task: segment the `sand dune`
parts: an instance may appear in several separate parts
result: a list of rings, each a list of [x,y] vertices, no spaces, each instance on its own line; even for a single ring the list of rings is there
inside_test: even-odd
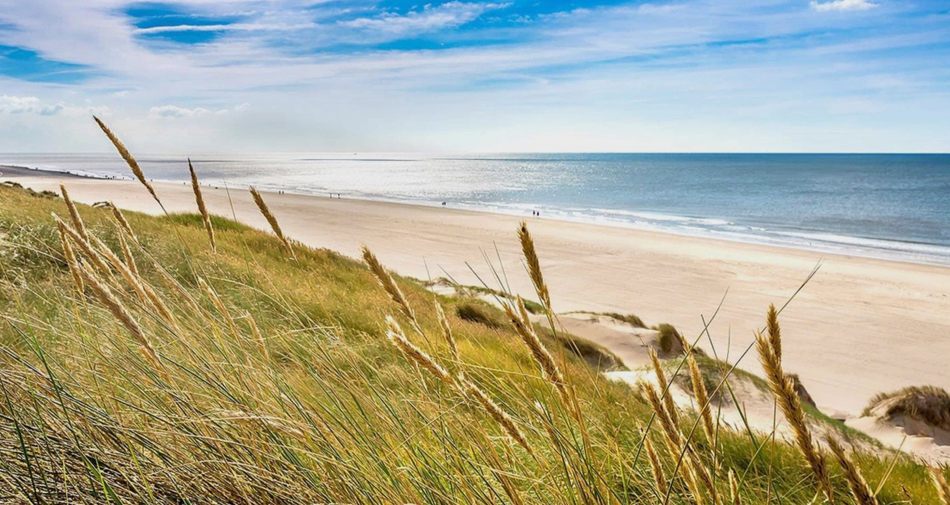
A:
[[[708,320],[728,289],[723,309],[709,328],[718,354],[736,358],[751,343],[754,330],[762,326],[769,302],[780,304],[792,293],[821,258],[824,264],[816,277],[782,315],[786,370],[799,374],[820,407],[830,407],[856,415],[874,393],[925,383],[950,388],[950,367],[946,366],[950,341],[950,268],[879,260],[592,225],[529,218],[557,312],[580,310],[636,313],[648,323],[670,322],[692,339],[700,335],[703,315]],[[265,194],[286,233],[309,245],[327,247],[355,257],[362,242],[371,246],[383,262],[400,273],[421,278],[442,276],[445,271],[464,284],[479,284],[466,262],[487,280],[491,278],[479,249],[500,254],[513,290],[533,293],[522,265],[514,230],[520,217],[388,203],[344,200],[286,194]],[[66,183],[73,197],[86,204],[110,199],[122,208],[154,213],[161,211],[136,182],[70,178]],[[213,213],[236,218],[260,229],[267,226],[246,191],[206,188],[204,197]],[[156,188],[168,211],[195,211],[193,196],[186,184],[156,183]],[[38,190],[58,190],[59,177],[39,177],[33,174],[2,176]],[[754,356],[747,356],[740,366],[757,373],[758,364]],[[704,338],[700,346],[710,353],[712,345]]]

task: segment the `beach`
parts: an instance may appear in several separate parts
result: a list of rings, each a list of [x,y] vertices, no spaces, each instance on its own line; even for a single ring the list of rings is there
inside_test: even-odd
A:
[[[486,257],[514,291],[534,298],[515,232],[520,219],[526,219],[534,237],[556,311],[607,311],[638,315],[648,324],[671,323],[690,339],[698,338],[722,300],[722,307],[699,344],[706,352],[734,362],[750,346],[755,331],[763,327],[769,303],[781,307],[820,261],[820,270],[781,314],[785,371],[797,373],[822,410],[858,414],[872,395],[910,385],[950,386],[950,368],[945,365],[950,351],[950,268],[937,266],[822,253],[812,251],[546,219],[425,206],[265,192],[265,199],[287,235],[307,245],[327,248],[355,258],[362,243],[370,247],[388,267],[402,275],[423,279],[450,276],[461,284],[480,285],[479,277],[491,287],[498,288]],[[57,191],[62,180],[73,199],[86,204],[109,200],[122,209],[158,214],[162,211],[138,182],[70,177],[61,174],[3,169],[1,180],[11,180],[36,190]],[[246,190],[204,187],[204,196],[210,211],[266,230],[268,226]],[[195,212],[194,196],[188,183],[155,183],[155,188],[168,212]],[[754,351],[742,359],[740,367],[758,373],[759,367]]]

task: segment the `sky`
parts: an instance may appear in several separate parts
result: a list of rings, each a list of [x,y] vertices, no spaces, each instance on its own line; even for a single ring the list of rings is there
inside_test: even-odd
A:
[[[413,0],[185,0],[170,2],[111,0],[0,0],[0,152],[105,152],[111,147],[91,119],[94,114],[108,123],[133,151],[152,153],[369,151],[432,152],[950,152],[950,3],[946,0],[683,0],[648,2],[613,0],[458,0],[423,3]]]

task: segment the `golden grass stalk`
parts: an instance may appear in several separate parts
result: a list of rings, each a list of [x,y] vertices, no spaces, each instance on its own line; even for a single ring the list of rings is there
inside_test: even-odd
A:
[[[134,275],[138,276],[140,275],[138,271],[136,263],[128,244],[124,237],[124,234],[120,233],[119,232],[118,236],[121,248],[125,259],[125,263]]]
[[[793,382],[784,373],[781,362],[768,338],[760,333],[756,333],[756,345],[762,366],[771,389],[785,417],[792,429],[795,437],[796,444],[817,479],[820,488],[828,498],[829,502],[834,502],[834,494],[830,482],[827,465],[824,456],[818,451],[806,422],[804,412]]]
[[[528,348],[531,354],[540,367],[545,377],[555,386],[567,405],[572,405],[564,377],[552,356],[537,335],[528,317],[527,311],[520,296],[517,296],[514,303],[504,303],[504,309],[507,315],[511,320],[517,332]]]
[[[72,221],[73,225],[78,233],[86,240],[88,240],[88,233],[85,227],[82,219],[74,203],[71,199],[64,185],[60,184],[61,193],[63,197]]]
[[[711,443],[715,440],[715,430],[711,412],[711,407],[709,398],[701,370],[697,362],[694,357],[693,353],[688,353],[687,358],[694,395],[699,409],[704,430],[708,441]]]
[[[96,246],[135,291],[142,301],[151,304],[171,327],[177,332],[179,328],[177,320],[171,311],[165,304],[151,286],[146,283],[143,279],[116,255],[97,236],[89,235]]]
[[[549,290],[543,278],[539,260],[534,244],[532,236],[528,230],[526,222],[522,221],[518,230],[518,236],[528,268],[529,275],[534,285],[537,295],[547,311],[552,311]]]
[[[673,422],[653,384],[646,382],[640,382],[639,386],[647,398],[662,429],[663,437],[669,453],[675,457],[689,450],[685,443],[677,423]],[[693,496],[696,503],[703,503],[703,496],[701,490],[697,484],[697,476],[692,467],[691,458],[684,458],[680,465],[680,473],[687,487]]]
[[[124,215],[121,211],[115,204],[110,201],[109,206],[112,212],[114,217],[125,232],[134,242],[139,243],[138,239]]]
[[[216,252],[216,245],[214,231],[203,197],[198,179],[190,158],[188,160],[188,166],[190,173],[192,186],[198,208],[208,235],[211,246],[213,252]]]
[[[126,162],[135,176],[146,188],[150,194],[160,206],[164,209],[154,189],[151,184],[146,178],[143,172],[135,159],[124,145],[109,128],[107,125],[98,118],[94,116],[95,121],[113,144],[121,156]]]
[[[459,379],[460,384],[465,394],[476,399],[476,400],[482,407],[506,432],[512,439],[525,449],[528,453],[533,455],[534,452],[525,437],[512,418],[485,393],[475,385],[466,379]]]
[[[729,483],[731,496],[732,505],[741,505],[741,498],[739,490],[739,485],[734,473],[732,469],[729,469],[728,476]]]
[[[236,338],[240,338],[240,334],[235,323],[223,301],[216,292],[200,275],[197,279],[199,285],[206,293],[212,301],[215,306],[225,319],[231,332]]]
[[[290,243],[283,233],[276,218],[270,210],[260,193],[254,187],[250,187],[249,190],[257,206],[262,214],[268,222],[276,236],[280,239],[293,257],[295,257],[294,251]]]
[[[202,310],[195,300],[187,290],[169,273],[156,261],[152,260],[156,270],[160,274],[167,284],[174,288],[182,298],[196,314],[201,314]]]
[[[855,501],[859,505],[877,505],[878,501],[869,487],[860,470],[845,451],[838,441],[832,436],[828,436],[827,441],[828,445],[838,462],[843,472]]]
[[[109,288],[80,263],[78,269],[85,283],[103,304],[123,326],[125,326],[141,349],[143,355],[156,371],[167,379],[156,351],[140,326],[121,302],[114,296]]]
[[[666,410],[674,423],[678,424],[678,416],[676,407],[665,374],[658,356],[655,350],[651,348],[649,352],[651,360],[657,379],[659,387],[659,391],[664,392],[663,398]]]
[[[67,224],[55,213],[51,213],[61,233],[68,235],[80,248],[90,262],[98,269],[107,275],[111,275],[111,271],[99,253],[94,250],[89,242],[82,237],[79,233]]]
[[[387,335],[389,339],[406,357],[411,362],[422,368],[427,370],[435,376],[450,386],[454,386],[455,382],[452,376],[430,356],[424,351],[410,342],[397,322],[391,317],[387,315],[387,324],[388,328]]]
[[[943,505],[950,505],[950,485],[945,478],[943,472],[945,468],[936,468],[930,467],[930,474],[933,482],[936,487],[938,495]]]
[[[246,317],[256,344],[259,351],[265,360],[269,360],[269,353],[265,344],[266,343],[253,317],[250,313],[247,313]]]
[[[767,316],[767,332],[770,345],[771,344],[778,359],[781,361],[782,357],[781,334],[777,311],[774,304],[770,304]]]
[[[442,330],[443,335],[449,347],[453,359],[457,364],[460,363],[460,357],[456,342],[454,337],[448,320],[441,304],[436,300],[435,305],[436,313],[439,324]]]
[[[59,232],[66,261],[71,274],[77,287],[79,293],[81,298],[84,291],[84,283],[81,274],[78,269],[78,261],[68,239],[65,231],[60,226]]]
[[[257,424],[276,432],[302,440],[307,440],[306,433],[302,430],[293,426],[287,421],[280,418],[269,416],[263,416],[240,411],[220,411],[221,419],[238,424]]]
[[[668,491],[668,485],[663,470],[661,462],[649,438],[645,438],[644,443],[650,463],[655,485],[660,496],[665,496]]]
[[[377,258],[367,246],[361,246],[362,256],[373,274],[386,292],[397,305],[401,311],[414,326],[418,327],[418,323],[414,312],[407,300],[391,275],[382,265]]]

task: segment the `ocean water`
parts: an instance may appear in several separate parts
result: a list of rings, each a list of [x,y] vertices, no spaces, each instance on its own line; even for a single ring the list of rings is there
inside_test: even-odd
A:
[[[477,210],[530,216],[535,209],[545,218],[579,221],[910,261],[950,265],[950,155],[854,154],[519,154],[433,155],[380,153],[279,153],[255,155],[217,154],[191,156],[201,179],[207,183],[320,195],[337,192],[348,198],[376,199]],[[101,176],[129,177],[128,169],[117,155],[111,154],[0,154],[0,163]],[[156,180],[183,181],[189,178],[184,155],[141,155],[137,157],[145,173]]]

